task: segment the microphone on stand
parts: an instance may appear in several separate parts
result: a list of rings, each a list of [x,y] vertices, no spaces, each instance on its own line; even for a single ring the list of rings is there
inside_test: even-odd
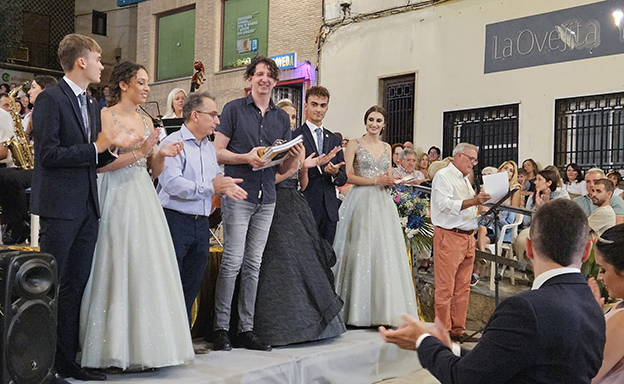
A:
[[[479,194],[481,192],[482,176],[479,172],[478,176],[475,177],[475,189],[477,194]]]

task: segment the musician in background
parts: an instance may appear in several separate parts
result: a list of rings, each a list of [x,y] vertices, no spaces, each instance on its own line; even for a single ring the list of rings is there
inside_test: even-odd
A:
[[[7,152],[4,156],[8,162],[6,168],[0,168],[0,206],[2,210],[0,221],[6,225],[2,240],[5,245],[20,244],[24,242],[29,237],[30,231],[28,216],[28,197],[25,189],[30,188],[33,170],[15,166],[11,160],[10,156]],[[36,99],[38,94],[48,87],[56,84],[57,80],[51,76],[37,76],[32,82],[28,93],[30,97],[30,102],[34,105]],[[8,138],[0,137],[0,140],[4,141],[14,135],[14,129],[24,129],[28,138],[32,129],[32,123],[29,117],[24,120],[28,123],[24,126],[18,127],[14,127],[10,114],[6,114],[10,123],[10,133]],[[3,151],[9,152],[5,146],[1,146],[0,151],[0,158],[3,158]]]

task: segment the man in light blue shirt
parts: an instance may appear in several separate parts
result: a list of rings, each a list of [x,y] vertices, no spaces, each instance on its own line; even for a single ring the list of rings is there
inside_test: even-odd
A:
[[[218,165],[215,149],[208,136],[212,134],[219,123],[219,114],[215,100],[207,93],[191,93],[186,99],[183,108],[184,123],[179,131],[172,133],[162,141],[161,146],[171,142],[182,142],[185,146],[179,156],[166,158],[164,171],[159,176],[158,195],[166,216],[175,248],[189,321],[191,317],[191,308],[199,290],[209,256],[210,245],[209,216],[212,211],[212,196],[224,194],[234,200],[245,199],[248,194],[238,185],[242,180],[223,176]]]

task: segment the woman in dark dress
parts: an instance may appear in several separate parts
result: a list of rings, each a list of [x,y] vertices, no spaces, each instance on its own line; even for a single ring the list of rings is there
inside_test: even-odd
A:
[[[276,190],[277,200],[272,224],[264,252],[259,278],[254,321],[254,331],[260,339],[273,346],[277,346],[335,337],[345,332],[346,328],[338,315],[342,307],[342,301],[335,291],[331,269],[336,260],[334,251],[329,243],[322,239],[318,231],[313,215],[305,198],[298,187],[300,183],[302,191],[307,185],[307,169],[327,163],[340,148],[337,148],[329,154],[315,158],[301,159],[291,171],[277,180]],[[277,104],[286,110],[289,105],[285,106]]]

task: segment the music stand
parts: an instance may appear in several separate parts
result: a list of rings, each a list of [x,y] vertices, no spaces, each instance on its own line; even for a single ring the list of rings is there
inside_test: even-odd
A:
[[[501,210],[500,208],[506,200],[510,198],[520,189],[516,187],[509,190],[507,194],[497,201],[490,206],[489,210],[482,214],[480,218],[485,218],[491,214],[493,215],[495,240],[494,246],[495,250],[495,255],[498,256],[499,254],[498,244],[499,232],[499,221],[498,216]],[[498,257],[495,260],[495,306],[498,306],[499,300],[499,282],[501,278],[499,271],[499,262]]]
[[[504,196],[496,202],[485,204],[486,206],[490,207],[488,211],[482,214],[481,217],[484,218],[491,214],[493,215],[494,225],[495,241],[494,245],[495,251],[495,255],[491,255],[480,252],[488,257],[483,257],[495,263],[495,274],[494,278],[495,288],[495,307],[497,307],[499,303],[499,283],[502,277],[500,274],[499,269],[500,260],[505,260],[501,263],[518,269],[525,270],[526,268],[526,263],[513,260],[506,260],[499,255],[498,243],[499,233],[499,223],[498,214],[502,211],[510,211],[512,212],[530,216],[533,212],[522,208],[514,207],[502,204],[520,189],[517,187],[512,189]],[[460,343],[471,338],[477,334],[483,332],[484,328],[482,328],[460,340]]]

